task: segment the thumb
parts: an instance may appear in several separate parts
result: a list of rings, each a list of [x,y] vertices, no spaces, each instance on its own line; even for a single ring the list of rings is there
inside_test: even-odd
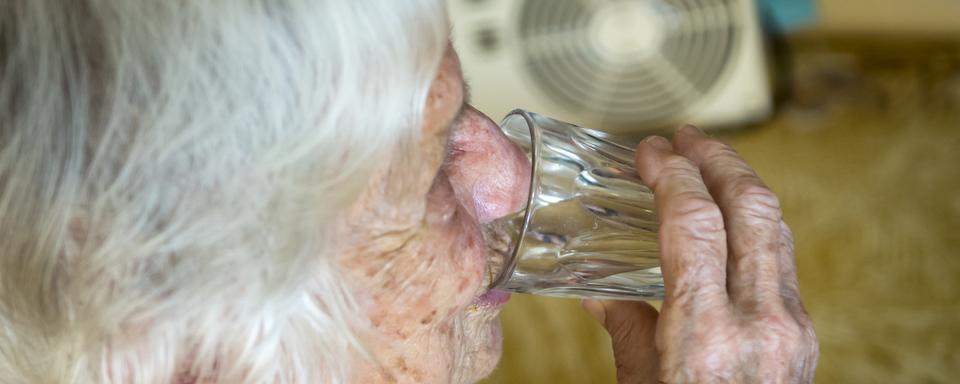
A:
[[[658,383],[659,359],[655,344],[655,338],[658,313],[656,309],[646,302],[632,301],[610,301],[582,300],[582,307],[610,333],[617,370],[618,383]]]

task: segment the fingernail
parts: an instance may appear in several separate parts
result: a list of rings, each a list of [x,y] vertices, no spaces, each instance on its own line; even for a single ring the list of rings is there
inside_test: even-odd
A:
[[[678,132],[682,132],[686,134],[705,135],[703,131],[699,128],[693,125],[689,124],[683,124],[678,130]]]
[[[598,301],[590,299],[585,299],[580,302],[585,311],[589,313],[594,319],[602,325],[605,325],[605,309],[602,303]]]
[[[660,136],[649,136],[642,141],[646,143],[655,147],[659,149],[670,149],[671,145],[668,140]]]

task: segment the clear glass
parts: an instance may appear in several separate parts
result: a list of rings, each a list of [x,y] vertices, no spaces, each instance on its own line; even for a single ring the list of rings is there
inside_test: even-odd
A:
[[[505,117],[500,126],[506,135],[526,152],[532,164],[530,197],[526,209],[485,225],[484,234],[491,253],[490,272],[491,288],[520,293],[566,297],[642,300],[658,300],[663,298],[663,283],[660,268],[656,216],[652,191],[639,180],[633,167],[635,143],[598,131],[581,127],[522,110],[515,110]]]

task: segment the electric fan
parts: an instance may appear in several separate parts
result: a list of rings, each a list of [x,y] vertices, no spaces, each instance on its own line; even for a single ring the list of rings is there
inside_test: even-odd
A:
[[[724,128],[762,119],[769,114],[771,103],[758,18],[754,4],[749,0],[448,0],[454,31],[453,37],[471,87],[474,104],[494,117],[502,116],[514,108],[523,108],[588,127],[617,132],[641,132],[681,122],[691,122],[707,128]]]

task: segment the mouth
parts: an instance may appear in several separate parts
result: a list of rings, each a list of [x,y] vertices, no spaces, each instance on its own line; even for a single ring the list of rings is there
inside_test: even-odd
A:
[[[500,307],[510,300],[510,293],[500,290],[494,289],[486,292],[480,296],[475,300],[475,304],[479,306],[486,307]]]
[[[480,315],[488,318],[492,320],[496,318],[504,304],[509,301],[510,297],[509,293],[505,291],[493,289],[483,293],[474,300],[465,310],[469,314]]]
[[[488,246],[485,260],[487,264],[483,281],[483,285],[485,289],[473,302],[471,307],[477,309],[498,309],[504,305],[510,298],[510,294],[508,292],[494,288],[492,288],[492,284],[501,270],[505,259],[502,252],[498,252],[493,248],[490,247],[490,233],[484,233],[484,237]]]
[[[486,246],[486,267],[483,283],[486,290],[475,300],[474,304],[483,307],[494,307],[499,308],[509,300],[510,296],[508,292],[494,288],[501,283],[502,275],[511,259],[513,248],[517,242],[516,214],[481,225],[482,237]]]
[[[493,309],[496,313],[510,298],[510,292],[494,288],[500,283],[507,264],[511,259],[513,248],[518,242],[518,232],[517,222],[518,218],[523,219],[524,210],[480,225],[481,238],[486,248],[484,253],[486,265],[483,283],[484,290],[474,301],[470,307],[476,309]]]

